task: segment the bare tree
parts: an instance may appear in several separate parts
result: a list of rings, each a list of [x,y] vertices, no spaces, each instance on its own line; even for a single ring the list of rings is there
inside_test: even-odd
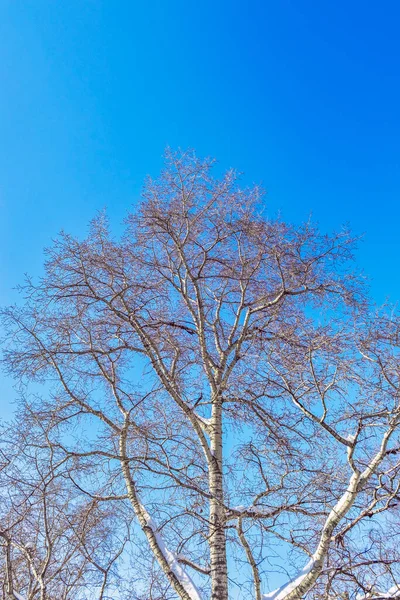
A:
[[[167,154],[167,167],[158,180],[148,180],[140,208],[128,217],[124,237],[114,241],[103,214],[92,223],[88,238],[81,242],[64,233],[47,252],[46,274],[38,284],[29,281],[23,289],[25,305],[4,310],[9,342],[5,360],[10,374],[21,379],[46,381],[51,388],[46,401],[30,402],[31,409],[56,435],[60,452],[81,465],[74,484],[100,502],[128,501],[158,569],[143,597],[166,598],[172,593],[183,600],[228,600],[228,595],[280,600],[306,598],[373,598],[377,588],[395,596],[400,581],[396,507],[399,496],[399,346],[400,322],[388,307],[369,315],[363,286],[350,269],[354,242],[346,230],[332,236],[321,235],[309,222],[299,228],[264,217],[259,189],[240,189],[235,172],[230,171],[219,181],[211,177],[212,160],[199,160],[191,153]],[[283,580],[282,587],[266,593],[271,571]],[[102,474],[97,481],[89,481],[85,469]],[[77,435],[78,427],[91,435]]]
[[[119,539],[115,526],[118,520],[117,515],[93,499],[81,496],[73,482],[74,467],[65,455],[60,455],[47,434],[32,418],[21,421],[21,414],[19,421],[3,432],[2,450],[5,461],[0,476],[0,546],[2,550],[0,561],[2,567],[0,575],[2,598],[23,600],[66,600],[92,598],[103,600],[110,597],[108,593],[110,584],[115,584],[115,566],[124,549],[126,538]]]

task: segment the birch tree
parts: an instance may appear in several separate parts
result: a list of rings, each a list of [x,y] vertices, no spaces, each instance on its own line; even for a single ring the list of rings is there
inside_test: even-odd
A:
[[[118,515],[107,506],[100,505],[97,501],[79,493],[73,482],[74,468],[66,456],[58,451],[47,434],[31,415],[20,416],[19,421],[1,431],[2,468],[0,474],[0,597],[5,600],[83,600],[87,598],[102,600],[110,599],[109,591],[116,592],[116,566],[127,541],[127,528],[117,531]]]
[[[268,599],[396,597],[400,577],[397,533],[399,480],[399,319],[390,308],[371,309],[361,278],[353,274],[354,240],[346,230],[324,236],[310,222],[298,227],[267,216],[259,188],[241,189],[237,173],[230,171],[219,180],[212,177],[213,162],[188,153],[167,153],[166,168],[157,180],[147,180],[141,204],[128,215],[124,236],[115,240],[102,213],[92,222],[87,238],[81,241],[63,233],[47,251],[44,279],[23,285],[24,304],[3,311],[7,330],[6,368],[18,380],[46,382],[47,400],[30,401],[30,408],[58,437],[58,450],[81,465],[75,484],[100,501],[127,502],[163,581],[176,597],[185,600],[242,598]],[[85,477],[85,464],[101,473],[96,486]],[[65,434],[80,427],[91,435]]]

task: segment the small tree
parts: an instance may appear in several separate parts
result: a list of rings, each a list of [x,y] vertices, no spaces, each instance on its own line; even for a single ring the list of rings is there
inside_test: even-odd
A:
[[[117,515],[110,512],[109,506],[100,506],[98,501],[80,493],[74,483],[74,467],[68,457],[53,445],[47,433],[31,414],[21,420],[21,413],[18,423],[13,423],[9,430],[2,430],[2,447],[3,467],[0,473],[0,583],[2,600],[82,600],[87,599],[106,600],[110,586],[115,585],[115,566],[124,549],[126,539],[119,540],[116,534]]]
[[[212,161],[200,160],[190,153],[167,154],[167,165],[159,180],[147,180],[141,207],[128,217],[125,235],[118,242],[111,237],[104,214],[95,219],[84,242],[63,234],[47,252],[46,275],[38,285],[29,281],[24,290],[27,303],[4,312],[11,342],[6,353],[6,365],[14,377],[53,382],[47,402],[31,403],[31,410],[58,432],[60,449],[84,468],[86,461],[101,474],[94,495],[103,500],[127,497],[159,570],[181,600],[228,600],[229,579],[249,597],[250,580],[254,599],[349,598],[358,593],[372,598],[376,585],[397,590],[399,557],[393,524],[399,488],[399,321],[388,309],[368,317],[362,285],[348,268],[354,242],[346,231],[333,236],[321,235],[310,223],[297,227],[264,217],[259,189],[240,190],[233,170],[217,181],[210,176]],[[74,443],[60,431],[79,420],[83,428],[90,422],[90,434]],[[281,588],[262,595],[270,570],[288,574]]]

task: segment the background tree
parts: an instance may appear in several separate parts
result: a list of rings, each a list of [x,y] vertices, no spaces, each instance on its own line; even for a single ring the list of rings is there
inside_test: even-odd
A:
[[[25,419],[13,424],[9,430],[2,430],[2,447],[3,467],[0,474],[0,583],[3,599],[30,600],[67,600],[88,598],[102,600],[114,597],[109,590],[115,593],[117,580],[116,564],[124,549],[126,537],[121,539],[117,530],[118,514],[95,500],[81,494],[73,482],[73,475],[77,465],[73,465],[67,456],[61,454],[33,415],[26,414]]]
[[[212,160],[199,160],[193,153],[168,153],[166,169],[158,180],[147,180],[141,207],[127,218],[126,232],[120,241],[112,239],[104,214],[93,222],[87,239],[81,242],[64,233],[47,252],[46,275],[38,284],[29,281],[23,289],[26,304],[3,311],[10,339],[5,361],[9,372],[18,378],[52,382],[47,401],[30,402],[30,408],[58,440],[59,451],[80,462],[75,484],[102,502],[128,501],[159,570],[152,582],[161,577],[182,600],[226,600],[240,592],[256,599],[334,598],[374,593],[376,588],[396,590],[399,580],[397,543],[393,527],[398,496],[399,402],[399,320],[387,309],[369,317],[363,287],[349,269],[354,242],[345,230],[333,236],[322,235],[309,223],[297,228],[264,216],[260,189],[239,189],[236,172],[230,171],[219,181],[211,177]],[[284,574],[282,587],[267,593],[269,571]],[[87,481],[85,468],[101,473],[96,483]],[[170,592],[157,586],[160,599]],[[76,436],[77,426],[91,434]]]

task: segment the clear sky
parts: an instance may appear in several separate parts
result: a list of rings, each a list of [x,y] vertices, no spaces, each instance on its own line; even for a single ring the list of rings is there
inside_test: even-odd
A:
[[[400,299],[399,261],[400,121],[400,4],[395,1],[344,1],[328,2],[301,0],[258,1],[98,0],[0,0],[0,304],[15,301],[14,285],[22,281],[24,273],[39,274],[43,258],[42,250],[61,228],[80,236],[97,210],[107,205],[116,233],[128,208],[137,201],[144,176],[160,171],[164,146],[195,148],[199,154],[217,157],[221,168],[235,167],[244,172],[244,181],[262,183],[268,192],[266,202],[272,215],[279,211],[286,220],[298,222],[312,214],[323,230],[332,231],[345,223],[365,238],[358,254],[360,265],[371,278],[373,295],[378,302]],[[3,380],[0,407],[7,408],[10,399],[9,384]]]

